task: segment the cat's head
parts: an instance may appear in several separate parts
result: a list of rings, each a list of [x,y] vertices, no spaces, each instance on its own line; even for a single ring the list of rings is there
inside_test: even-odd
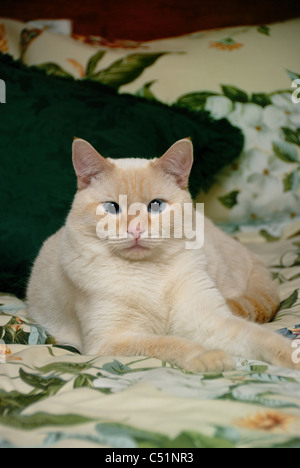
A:
[[[182,139],[177,142],[160,158],[149,160],[136,158],[128,159],[116,159],[104,158],[87,142],[81,139],[75,139],[73,143],[73,163],[78,181],[78,191],[76,195],[71,213],[73,222],[84,233],[95,238],[110,250],[114,254],[130,260],[140,260],[161,254],[164,249],[173,247],[183,240],[184,232],[184,224],[192,213],[184,213],[184,205],[192,211],[192,202],[188,189],[188,181],[193,161],[193,147],[190,139]]]

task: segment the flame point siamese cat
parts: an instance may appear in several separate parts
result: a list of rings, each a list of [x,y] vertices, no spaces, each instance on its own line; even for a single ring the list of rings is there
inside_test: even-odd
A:
[[[258,257],[217,228],[210,220],[200,216],[201,226],[195,228],[204,230],[204,242],[199,248],[189,245],[190,233],[195,227],[195,211],[187,186],[193,159],[193,146],[189,139],[179,140],[160,158],[150,160],[140,159],[105,159],[88,142],[76,138],[73,143],[73,163],[78,181],[78,190],[64,226],[44,243],[33,267],[27,293],[29,315],[39,323],[61,343],[71,344],[85,354],[143,356],[158,358],[191,372],[218,372],[235,368],[234,355],[261,360],[276,365],[300,369],[300,365],[292,362],[292,349],[290,341],[257,324],[270,321],[278,310],[279,302],[278,294],[267,270]],[[180,223],[185,229],[181,236],[174,234]],[[138,204],[138,211],[129,211]]]

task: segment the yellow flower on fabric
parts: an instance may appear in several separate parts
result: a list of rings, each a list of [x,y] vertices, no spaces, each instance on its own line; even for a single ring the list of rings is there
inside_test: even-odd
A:
[[[290,423],[294,420],[293,416],[280,412],[272,410],[268,410],[263,412],[262,411],[255,414],[250,414],[245,418],[240,419],[234,422],[238,425],[248,429],[268,431],[282,430],[287,431]]]
[[[210,48],[214,48],[220,50],[225,50],[230,51],[237,50],[243,47],[245,45],[236,41],[230,37],[218,41],[211,41],[209,45]]]
[[[21,357],[15,356],[17,357],[12,356],[12,353],[10,348],[5,344],[1,342],[0,343],[0,364],[4,364],[8,361],[12,361],[14,360],[21,361],[22,359]]]

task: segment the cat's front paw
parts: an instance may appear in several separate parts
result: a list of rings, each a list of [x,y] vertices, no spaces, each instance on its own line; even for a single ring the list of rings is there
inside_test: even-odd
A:
[[[233,357],[224,351],[220,350],[210,350],[208,351],[204,351],[192,357],[186,359],[184,365],[185,370],[195,373],[204,372],[221,372],[234,369],[236,367],[236,363]]]

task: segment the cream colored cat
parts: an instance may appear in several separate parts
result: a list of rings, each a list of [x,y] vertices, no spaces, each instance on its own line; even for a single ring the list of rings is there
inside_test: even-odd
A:
[[[73,162],[78,180],[78,190],[65,226],[45,242],[32,270],[27,297],[30,316],[46,328],[59,342],[73,345],[86,354],[113,355],[141,355],[155,357],[194,372],[227,370],[236,366],[232,355],[261,360],[274,364],[300,369],[300,365],[292,362],[292,349],[290,341],[250,321],[266,322],[273,317],[279,305],[278,295],[267,270],[256,256],[205,219],[204,245],[201,249],[201,242],[189,244],[195,224],[195,211],[190,210],[192,201],[187,186],[193,159],[193,144],[187,139],[178,141],[159,160],[123,159],[119,160],[105,159],[86,141],[77,138],[73,144]],[[182,223],[182,235],[178,236],[178,226]]]

